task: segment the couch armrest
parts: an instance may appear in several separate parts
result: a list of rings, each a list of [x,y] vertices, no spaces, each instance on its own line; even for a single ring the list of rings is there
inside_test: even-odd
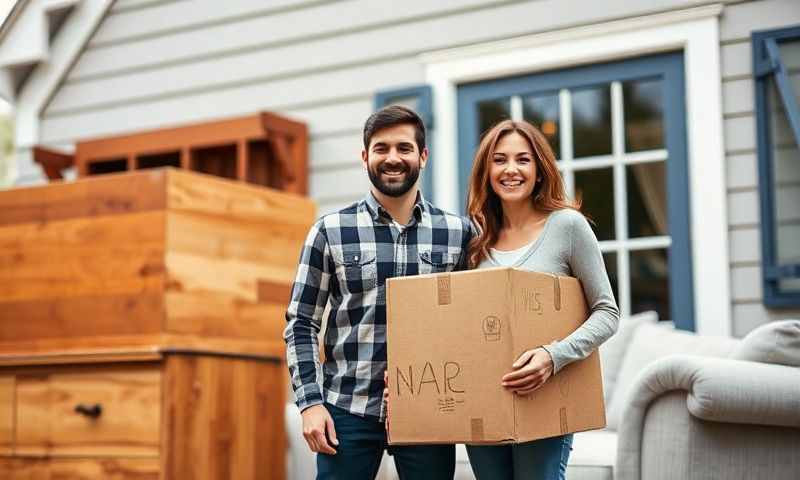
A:
[[[693,371],[693,381],[687,401],[687,408],[693,416],[704,420],[731,423],[800,427],[800,368],[738,360],[720,359],[710,359],[699,364]]]
[[[721,422],[800,427],[800,368],[735,360],[684,355],[674,355],[657,360],[647,366],[636,379],[627,399],[620,424],[616,475],[618,479],[641,479],[641,446],[645,417],[648,407],[656,398],[670,391],[682,390],[687,392],[687,408],[692,415],[700,419]]]

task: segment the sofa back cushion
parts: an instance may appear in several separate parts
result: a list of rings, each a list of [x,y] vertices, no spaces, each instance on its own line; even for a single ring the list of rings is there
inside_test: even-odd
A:
[[[599,347],[599,352],[602,369],[602,377],[604,393],[604,399],[607,406],[610,403],[623,361],[625,355],[631,342],[634,333],[639,326],[646,324],[656,324],[658,320],[657,312],[653,311],[648,311],[628,317],[620,319],[617,333]]]
[[[787,320],[783,321],[776,321],[765,324],[753,330],[737,345],[730,357],[734,359],[777,364],[800,367],[800,320]]]
[[[687,354],[711,357],[728,357],[740,341],[736,339],[722,337],[698,336],[693,333],[674,329],[671,323],[662,324],[645,324],[636,329],[627,352],[624,357],[612,396],[611,402],[607,407],[607,418],[608,428],[615,430],[617,429],[627,402],[627,397],[638,376],[647,365],[656,360],[674,354]]]

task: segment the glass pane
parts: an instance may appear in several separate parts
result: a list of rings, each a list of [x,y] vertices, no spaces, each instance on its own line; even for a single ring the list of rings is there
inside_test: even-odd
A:
[[[603,257],[607,273],[612,287],[615,300],[619,303],[618,285],[617,262],[617,252],[607,252],[603,253]]]
[[[611,240],[615,238],[614,198],[613,173],[612,168],[578,171],[574,172],[576,197],[582,201],[582,210],[594,223],[593,228],[599,240]]]
[[[505,98],[482,101],[478,103],[478,122],[480,137],[498,122],[510,118],[510,96]]]
[[[606,155],[612,153],[611,117],[610,84],[602,86],[572,91],[573,150],[575,158],[600,155]]]
[[[650,250],[630,251],[630,277],[631,299],[631,314],[652,310],[658,311],[659,319],[671,319],[670,302],[668,260],[666,249],[650,249]]]
[[[523,97],[523,118],[537,127],[546,137],[557,159],[561,159],[560,148],[560,128],[559,97],[557,93],[552,94],[536,96]]]
[[[623,82],[623,92],[625,131],[625,147],[627,152],[664,148],[663,101],[661,80]]]
[[[634,238],[668,234],[667,202],[666,191],[666,166],[664,161],[659,162],[629,165],[626,168],[627,198],[628,208],[628,226],[629,238]]]

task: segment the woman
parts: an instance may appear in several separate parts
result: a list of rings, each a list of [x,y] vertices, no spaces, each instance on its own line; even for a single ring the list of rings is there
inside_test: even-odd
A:
[[[478,231],[469,245],[469,267],[476,268],[505,266],[580,278],[591,314],[582,326],[566,338],[548,345],[533,345],[516,360],[501,381],[502,385],[516,395],[529,395],[571,362],[585,358],[616,331],[619,315],[597,240],[584,216],[578,210],[579,204],[567,200],[553,152],[542,133],[528,123],[508,120],[499,123],[485,134],[475,155],[468,193],[468,212]],[[466,446],[473,470],[478,480],[513,479],[563,479],[572,443],[572,434],[513,445],[493,446]]]

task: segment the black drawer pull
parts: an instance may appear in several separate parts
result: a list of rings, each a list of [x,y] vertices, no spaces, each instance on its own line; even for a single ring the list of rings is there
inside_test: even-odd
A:
[[[80,414],[90,418],[95,419],[99,417],[102,413],[102,407],[100,404],[88,405],[83,404],[79,404],[75,407],[74,411]]]

